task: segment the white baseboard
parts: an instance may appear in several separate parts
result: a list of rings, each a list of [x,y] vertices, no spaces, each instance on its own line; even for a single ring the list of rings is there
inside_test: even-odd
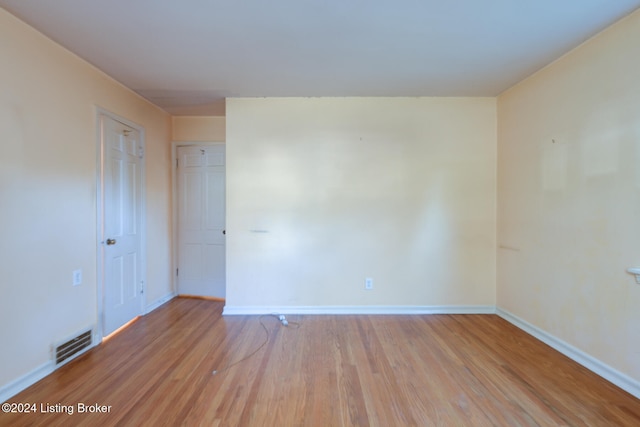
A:
[[[495,314],[495,306],[378,306],[233,306],[225,305],[222,315],[257,315],[278,313],[279,314],[335,315],[349,315],[353,314],[376,315],[405,315],[428,314]]]
[[[172,292],[146,306],[145,309],[144,315],[148,314],[149,313],[158,308],[172,299],[176,297],[176,293]]]
[[[0,388],[0,402],[4,402],[49,375],[56,369],[52,361],[50,361],[41,365],[32,371],[13,381],[1,387]]]
[[[496,314],[531,335],[636,397],[640,399],[640,382],[618,371],[595,358],[507,311],[493,306],[224,306],[223,315],[256,315],[277,313],[282,314],[338,315],[356,314],[377,315],[454,314]],[[0,402],[4,402],[53,372],[56,368],[50,360],[23,376],[5,385],[0,388]],[[171,293],[146,306],[146,315],[175,297],[175,293]]]
[[[27,388],[42,379],[54,372],[56,367],[52,360],[40,366],[27,374],[1,387],[0,388],[0,402],[4,402]],[[177,294],[171,293],[163,297],[146,306],[144,314],[147,314],[174,298]],[[100,340],[95,336],[93,337],[94,344],[84,351],[87,351],[100,343]]]
[[[496,312],[499,316],[548,345],[578,363],[636,397],[640,399],[640,382],[620,372],[599,360],[563,341],[543,330],[535,326],[507,311],[497,307]]]

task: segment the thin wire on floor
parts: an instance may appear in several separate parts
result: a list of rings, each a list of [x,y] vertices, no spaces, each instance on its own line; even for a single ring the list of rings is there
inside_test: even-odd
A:
[[[226,371],[235,366],[247,360],[259,352],[263,348],[264,348],[269,341],[269,330],[262,320],[266,317],[273,317],[277,319],[280,324],[284,327],[289,327],[295,329],[300,328],[300,323],[296,322],[290,322],[286,320],[286,318],[278,313],[272,313],[267,315],[267,314],[259,316],[259,322],[263,329],[265,334],[265,338],[258,348],[243,358],[230,364],[223,367],[223,368],[212,371],[212,375],[216,375]]]

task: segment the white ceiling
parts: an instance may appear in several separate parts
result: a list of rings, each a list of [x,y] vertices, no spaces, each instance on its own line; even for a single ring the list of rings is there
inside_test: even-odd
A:
[[[0,0],[1,6],[138,93],[175,115],[224,115],[224,97],[415,96],[494,96],[536,71],[640,6],[639,0],[109,0]]]

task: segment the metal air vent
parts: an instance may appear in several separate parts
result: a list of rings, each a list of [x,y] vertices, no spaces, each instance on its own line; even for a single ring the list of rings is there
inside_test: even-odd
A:
[[[56,366],[60,365],[65,362],[75,357],[84,350],[91,346],[92,342],[92,330],[90,329],[81,333],[75,337],[63,343],[61,343],[55,347],[55,362]]]

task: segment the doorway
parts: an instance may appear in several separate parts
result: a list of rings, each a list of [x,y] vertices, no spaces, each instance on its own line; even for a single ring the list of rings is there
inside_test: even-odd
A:
[[[225,252],[226,241],[225,218],[225,145],[217,143],[193,145],[176,145],[175,184],[175,211],[177,219],[177,246],[176,287],[178,295],[205,297],[224,299],[226,295]]]
[[[98,148],[99,152],[97,206],[98,204],[98,305],[101,309],[102,337],[107,336],[143,313],[144,299],[144,281],[146,265],[144,249],[144,152],[143,129],[119,117],[103,111],[98,111]]]

